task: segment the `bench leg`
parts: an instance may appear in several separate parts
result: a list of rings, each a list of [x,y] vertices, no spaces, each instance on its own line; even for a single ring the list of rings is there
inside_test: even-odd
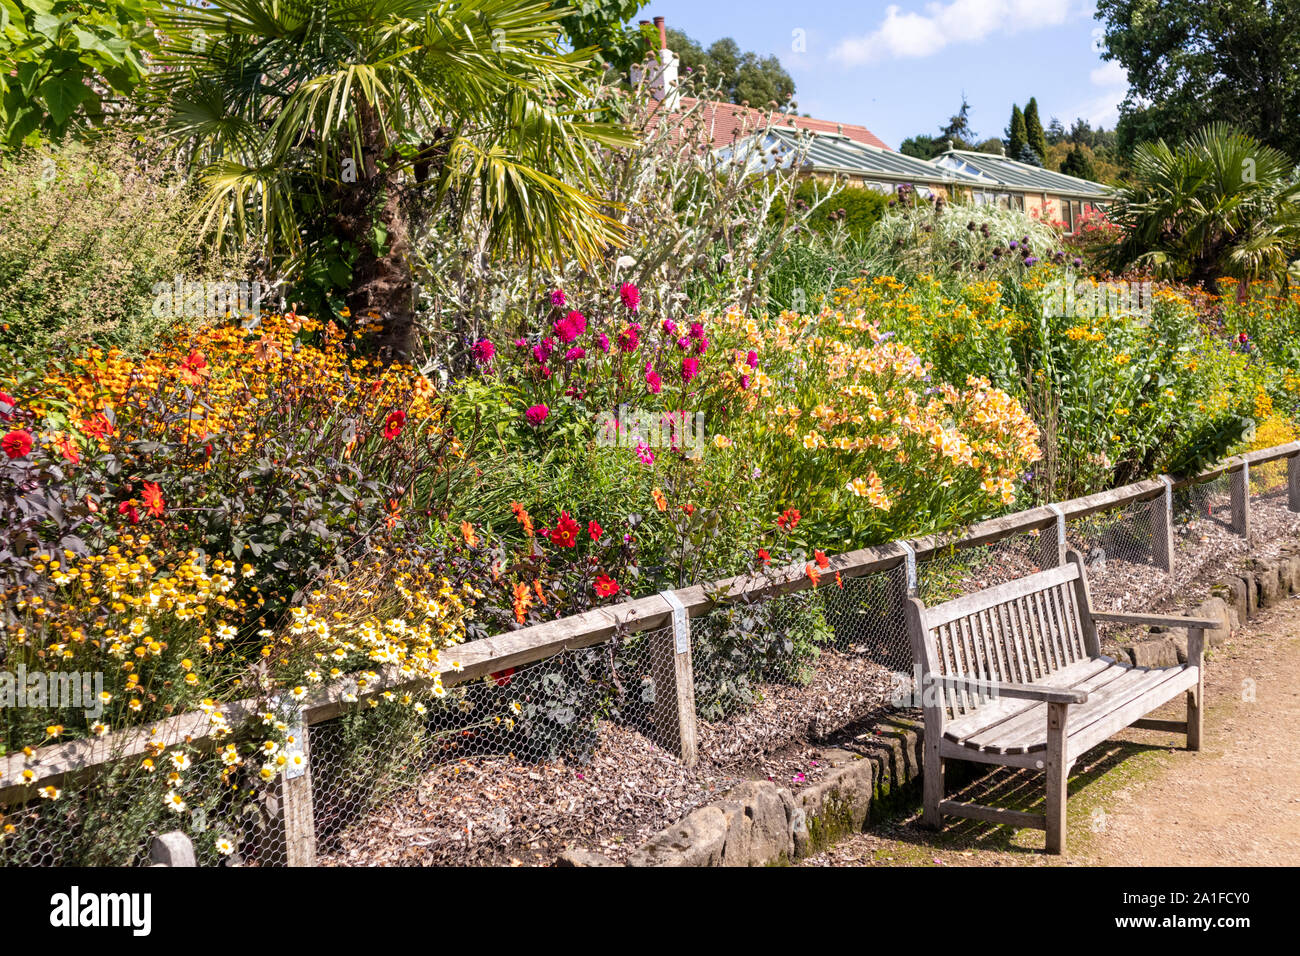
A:
[[[1046,766],[1046,851],[1055,854],[1065,853],[1066,841],[1066,814],[1067,786],[1069,766],[1066,761],[1065,744],[1066,704],[1048,702],[1048,742]]]
[[[928,738],[925,742],[923,774],[923,810],[922,825],[929,828],[938,829],[941,825],[941,816],[939,807],[944,795],[944,769],[943,760],[940,755],[938,739],[931,742]]]
[[[1203,699],[1204,683],[1203,678],[1196,687],[1188,690],[1186,695],[1187,705],[1187,749],[1191,751],[1200,751],[1202,747],[1203,719],[1204,714]]]

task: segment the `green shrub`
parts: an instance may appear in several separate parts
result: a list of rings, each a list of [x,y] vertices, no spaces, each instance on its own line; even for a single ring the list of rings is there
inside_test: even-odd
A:
[[[96,144],[27,150],[6,161],[0,176],[0,314],[8,340],[36,350],[59,342],[77,349],[93,343],[135,352],[148,348],[175,319],[154,315],[154,286],[181,276],[192,281],[221,277],[221,264],[202,257],[194,228],[187,220],[187,192],[149,157],[147,145],[117,137]],[[243,277],[236,261],[223,263]]]
[[[823,202],[818,201],[828,193],[828,186],[813,179],[802,179],[793,192],[793,200],[797,209],[811,209],[806,229],[816,235],[825,236],[841,234],[850,239],[863,241],[887,210],[888,196],[864,186],[844,186]],[[785,217],[785,196],[780,196],[773,204],[768,220],[775,222]]]

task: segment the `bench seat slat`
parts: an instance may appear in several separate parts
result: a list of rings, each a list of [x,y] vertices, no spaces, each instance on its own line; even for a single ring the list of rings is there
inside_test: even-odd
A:
[[[1035,705],[1035,702],[1008,698],[999,698],[988,701],[975,712],[956,719],[948,723],[945,728],[945,737],[956,742],[963,742],[967,737],[988,727],[1000,720],[1005,720]],[[1095,674],[1105,670],[1116,662],[1109,658],[1081,661],[1042,680],[1025,682],[1053,688],[1073,688]]]
[[[1046,740],[1046,706],[1035,701],[1033,706],[1023,709],[1013,716],[989,722],[985,727],[967,735],[963,742],[993,752],[1027,752],[1026,748],[1019,745],[1019,738],[1024,737],[1027,743],[1037,744]],[[1124,664],[1115,663],[1092,673],[1068,689],[1088,692],[1089,700],[1083,704],[1073,705],[1071,715],[1076,715],[1081,707],[1098,706],[1097,701],[1105,700],[1114,689],[1134,683],[1143,672]],[[991,745],[996,740],[1002,745]]]
[[[1071,754],[1081,754],[1153,708],[1174,697],[1197,681],[1196,667],[1179,667],[1151,669],[1129,668],[1109,668],[1073,688],[1089,691],[1089,701],[1071,707],[1067,727],[1067,746]],[[1047,708],[1045,704],[1035,703],[984,731],[967,735],[961,742],[963,746],[989,753],[1021,754],[1045,751],[1047,743]],[[1136,709],[1136,712],[1116,724],[1121,717]]]

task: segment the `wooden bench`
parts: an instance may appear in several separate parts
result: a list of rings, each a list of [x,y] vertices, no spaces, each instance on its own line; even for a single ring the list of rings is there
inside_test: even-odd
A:
[[[1101,612],[1092,608],[1082,555],[1072,550],[1065,565],[931,607],[914,598],[908,602],[908,623],[924,717],[924,825],[938,827],[944,814],[1046,830],[1046,851],[1059,854],[1065,847],[1065,812],[1068,770],[1080,756],[1126,726],[1184,732],[1189,750],[1200,750],[1203,721],[1203,659],[1205,630],[1220,626],[1215,620],[1157,615]],[[1035,814],[944,799],[943,762],[952,759],[1046,770],[1046,814]],[[1122,663],[1101,654],[1096,627],[1098,621],[1185,627],[1189,636],[1186,665],[1147,669]],[[1144,719],[1146,714],[1186,692],[1186,722]]]

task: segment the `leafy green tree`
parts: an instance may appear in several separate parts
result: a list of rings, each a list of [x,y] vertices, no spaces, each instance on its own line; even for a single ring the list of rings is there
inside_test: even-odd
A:
[[[1047,142],[1045,134],[1040,118],[1036,98],[1031,97],[1028,102],[1023,113],[1026,130],[1026,142],[1039,158],[1039,166],[1047,155]]]
[[[148,19],[157,5],[147,0],[0,0],[0,126],[3,130],[4,146],[11,150],[24,143],[33,144],[43,135],[57,140],[76,124],[101,124],[116,100],[135,90],[145,76],[142,52],[153,43]]]
[[[969,149],[977,135],[970,126],[968,115],[971,108],[963,93],[961,105],[957,113],[950,117],[946,125],[941,128],[939,137],[946,149],[946,141],[951,140],[955,149]]]
[[[900,145],[900,150],[903,154],[927,160],[934,158],[948,149],[950,140],[954,149],[974,149],[973,143],[977,136],[969,124],[969,115],[970,106],[963,94],[959,110],[940,126],[938,135],[920,134],[905,139]]]
[[[728,102],[748,105],[763,110],[773,103],[780,107],[785,106],[795,93],[794,81],[775,56],[761,57],[753,51],[742,51],[732,38],[719,39],[705,49],[681,31],[670,28],[665,32],[668,46],[679,58],[682,71],[706,71],[712,80],[722,82],[721,91]]]
[[[1118,127],[1120,147],[1127,155],[1137,143],[1163,138],[1171,142],[1189,137],[1205,124],[1228,116],[1246,132],[1292,156],[1300,156],[1300,0],[1097,0],[1096,18],[1105,24],[1105,58],[1117,62],[1128,72],[1129,88]]]
[[[1060,172],[1091,181],[1096,181],[1096,171],[1092,161],[1079,144],[1075,144],[1071,148],[1060,168]]]
[[[1007,156],[1018,159],[1027,143],[1027,129],[1024,116],[1018,105],[1013,104],[1011,117],[1007,132]]]
[[[1068,135],[1061,121],[1057,117],[1052,117],[1046,131],[1046,139],[1048,146],[1053,146],[1065,141]]]
[[[409,355],[414,335],[414,285],[410,255],[412,234],[435,209],[452,216],[474,213],[485,226],[477,241],[482,254],[514,254],[549,263],[569,256],[592,262],[620,238],[601,208],[597,145],[630,145],[631,137],[621,130],[587,121],[580,111],[595,64],[589,51],[564,52],[557,45],[560,32],[548,0],[189,0],[158,17],[164,49],[150,89],[167,132],[181,143],[207,193],[202,206],[206,225],[218,239],[255,234],[269,254],[298,272],[325,261],[331,281],[344,288],[354,322],[376,317],[383,328],[376,343],[390,356]]]
[[[557,21],[573,49],[594,48],[606,67],[625,75],[632,64],[642,59],[646,50],[645,38],[641,30],[626,25],[637,13],[643,5],[642,0],[571,0],[567,7],[571,12],[559,17]]]
[[[1132,267],[1149,268],[1159,277],[1194,282],[1216,292],[1219,277],[1229,275],[1245,280],[1265,275],[1281,276],[1300,245],[1300,185],[1290,177],[1292,163],[1283,153],[1224,123],[1213,123],[1173,149],[1163,141],[1139,144],[1134,151],[1134,184],[1118,190],[1109,217],[1125,231],[1114,250],[1110,265],[1118,271]]]
[[[925,160],[931,159],[941,154],[946,148],[945,142],[938,137],[925,134],[918,134],[902,141],[899,151],[905,155]]]

